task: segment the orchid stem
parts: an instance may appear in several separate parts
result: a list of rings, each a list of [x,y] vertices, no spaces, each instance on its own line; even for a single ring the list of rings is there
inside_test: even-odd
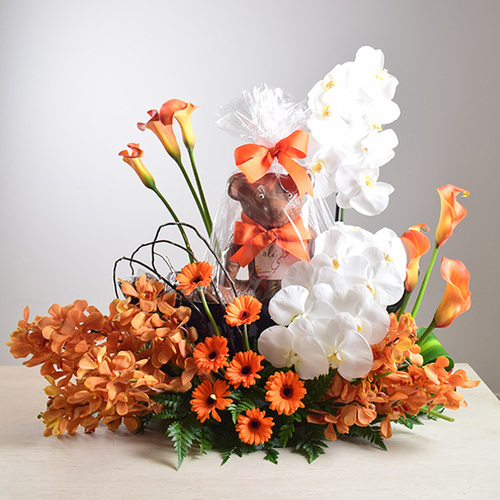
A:
[[[244,346],[247,351],[248,351],[252,350],[250,348],[248,336],[247,323],[243,324],[243,338]]]
[[[436,325],[435,322],[434,318],[432,321],[418,340],[418,344],[421,346],[422,346],[426,339],[434,329]]]
[[[439,248],[436,244],[427,270],[416,300],[411,314],[413,318],[415,318],[421,303],[428,281],[438,253]]]
[[[198,289],[200,293],[202,302],[204,306],[205,311],[214,329],[215,333],[217,336],[221,336],[221,334],[216,323],[210,310],[204,294],[203,289],[204,288],[200,287]]]
[[[422,412],[432,416],[433,417],[439,418],[445,420],[449,422],[453,422],[456,420],[452,418],[444,415],[438,412],[432,411],[433,410],[428,410],[424,408],[420,408]]]
[[[340,211],[340,221],[343,222],[344,222],[344,211],[343,207]]]
[[[153,188],[153,190],[161,200],[166,207],[172,217],[176,223],[180,223],[180,222],[176,214],[170,205],[157,188]],[[179,224],[178,227],[187,249],[189,254],[190,263],[194,262],[192,255],[193,254],[188,237],[187,236],[182,225]]]
[[[175,158],[175,160],[180,169],[183,176],[187,184],[193,198],[195,202],[201,217],[208,234],[210,235],[209,229],[211,227],[207,220],[205,212],[201,204],[198,196],[183,164],[180,158]]]
[[[199,177],[196,165],[194,158],[194,154],[192,146],[187,146],[188,151],[192,168],[199,194],[201,202],[202,203],[205,216],[204,222],[209,236],[211,236],[213,226],[209,210],[200,178]]]

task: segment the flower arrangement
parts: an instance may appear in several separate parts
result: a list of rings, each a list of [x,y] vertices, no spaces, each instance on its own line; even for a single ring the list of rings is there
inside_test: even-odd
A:
[[[163,421],[177,451],[179,467],[192,446],[221,451],[224,463],[230,456],[262,450],[265,459],[277,464],[279,448],[293,447],[313,462],[338,436],[359,436],[384,449],[384,439],[392,436],[392,423],[412,428],[426,418],[453,420],[441,412],[446,408],[455,410],[466,403],[456,389],[477,386],[462,370],[453,370],[453,362],[435,336],[434,329],[446,327],[470,307],[469,274],[463,262],[443,257],[440,272],[446,283],[443,298],[428,326],[418,328],[415,321],[438,252],[467,213],[457,199],[470,193],[451,184],[438,188],[442,209],[435,233],[434,249],[410,314],[406,309],[419,281],[420,260],[430,249],[427,224],[412,225],[400,238],[388,227],[373,233],[344,223],[344,211],[351,208],[365,215],[376,215],[387,207],[393,187],[378,180],[380,168],[393,157],[397,139],[394,131],[382,128],[399,117],[399,107],[392,101],[398,81],[385,70],[382,51],[363,46],[353,62],[338,65],[312,88],[307,105],[295,102],[280,90],[260,86],[244,93],[243,97],[221,109],[219,126],[251,142],[235,150],[235,162],[240,171],[228,181],[228,197],[213,222],[194,158],[195,139],[190,118],[196,106],[174,99],[151,111],[148,123],[138,123],[139,129],[152,131],[181,170],[210,241],[193,226],[181,221],[142,162],[143,152],[135,142],[119,154],[166,207],[173,221],[160,227],[153,239],[114,264],[115,297],[106,316],[82,299],[67,306],[52,305],[48,316],[29,319],[28,307],[8,345],[14,358],[27,358],[25,366],[39,366],[47,382],[48,408],[40,414],[47,436],[75,433],[79,427],[93,433],[101,423],[114,431],[123,423],[130,431],[141,431],[155,420]],[[169,261],[164,246],[182,249],[188,261],[180,270]],[[177,121],[190,161],[191,173],[185,168],[173,126]],[[207,256],[198,261],[190,242],[196,236],[207,246]],[[127,279],[116,277],[119,262],[129,263],[133,275]],[[163,230],[178,229],[182,243],[163,238]],[[335,193],[336,213],[332,216],[323,200]],[[139,257],[141,251],[148,253],[148,263]]]

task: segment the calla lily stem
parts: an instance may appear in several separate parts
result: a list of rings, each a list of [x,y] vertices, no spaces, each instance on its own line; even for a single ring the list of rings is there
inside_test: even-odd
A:
[[[426,339],[429,335],[434,329],[436,325],[435,324],[435,320],[433,319],[432,321],[424,332],[418,340],[418,344],[422,346]]]
[[[421,303],[427,284],[439,250],[439,248],[436,244],[430,262],[420,289],[411,314],[415,318]]]
[[[180,223],[180,222],[176,214],[170,205],[158,189],[155,187],[151,188],[157,195],[161,200],[166,207],[172,217],[176,223]],[[193,254],[188,237],[187,236],[182,225],[179,224],[178,227],[187,249],[189,254],[189,258],[191,263],[193,262],[193,258],[191,254]]]
[[[405,311],[405,309],[408,303],[409,299],[411,295],[411,292],[409,292],[405,291],[405,292],[402,304],[401,305],[397,318],[399,320],[402,315]]]
[[[204,221],[207,231],[209,238],[211,235],[213,226],[209,210],[200,178],[199,177],[196,165],[194,158],[194,154],[192,146],[187,146],[188,151],[193,172],[200,197],[204,212]]]
[[[210,236],[211,232],[211,221],[207,220],[207,215],[194,188],[194,187],[181,160],[175,157],[175,160],[180,169],[195,202],[203,222],[209,236]]]

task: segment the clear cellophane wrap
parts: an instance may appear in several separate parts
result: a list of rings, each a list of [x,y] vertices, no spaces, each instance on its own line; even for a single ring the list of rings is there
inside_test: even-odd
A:
[[[235,282],[238,295],[251,295],[265,303],[280,289],[281,278],[290,265],[300,260],[308,260],[314,239],[320,233],[332,227],[334,220],[325,201],[305,193],[310,179],[307,173],[307,134],[305,130],[309,112],[305,104],[294,100],[280,89],[259,86],[243,92],[241,96],[220,109],[218,124],[224,130],[246,142],[244,148],[250,148],[250,157],[257,150],[257,155],[268,151],[277,155],[269,160],[265,167],[246,164],[233,171],[227,182],[227,189],[220,203],[216,218],[211,242],[213,247],[219,255],[224,269],[216,264],[214,274],[214,282],[227,302],[235,297],[227,276]],[[277,145],[292,156],[294,163],[290,169],[290,160],[276,153]],[[238,164],[238,148],[234,156]],[[297,148],[302,152],[295,154]]]

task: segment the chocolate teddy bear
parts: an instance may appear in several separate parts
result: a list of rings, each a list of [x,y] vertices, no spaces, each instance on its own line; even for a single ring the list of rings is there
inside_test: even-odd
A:
[[[309,251],[308,244],[312,237],[310,231],[304,224],[300,216],[304,199],[300,197],[297,187],[289,175],[285,174],[267,173],[256,182],[250,183],[243,173],[236,173],[229,179],[228,190],[229,196],[240,203],[242,209],[241,220],[235,224],[233,241],[227,252],[225,266],[231,279],[235,281],[240,293],[253,295],[262,302],[267,302],[280,289],[282,275],[290,265],[299,260],[309,260]],[[249,281],[236,279],[239,269],[248,265]]]

